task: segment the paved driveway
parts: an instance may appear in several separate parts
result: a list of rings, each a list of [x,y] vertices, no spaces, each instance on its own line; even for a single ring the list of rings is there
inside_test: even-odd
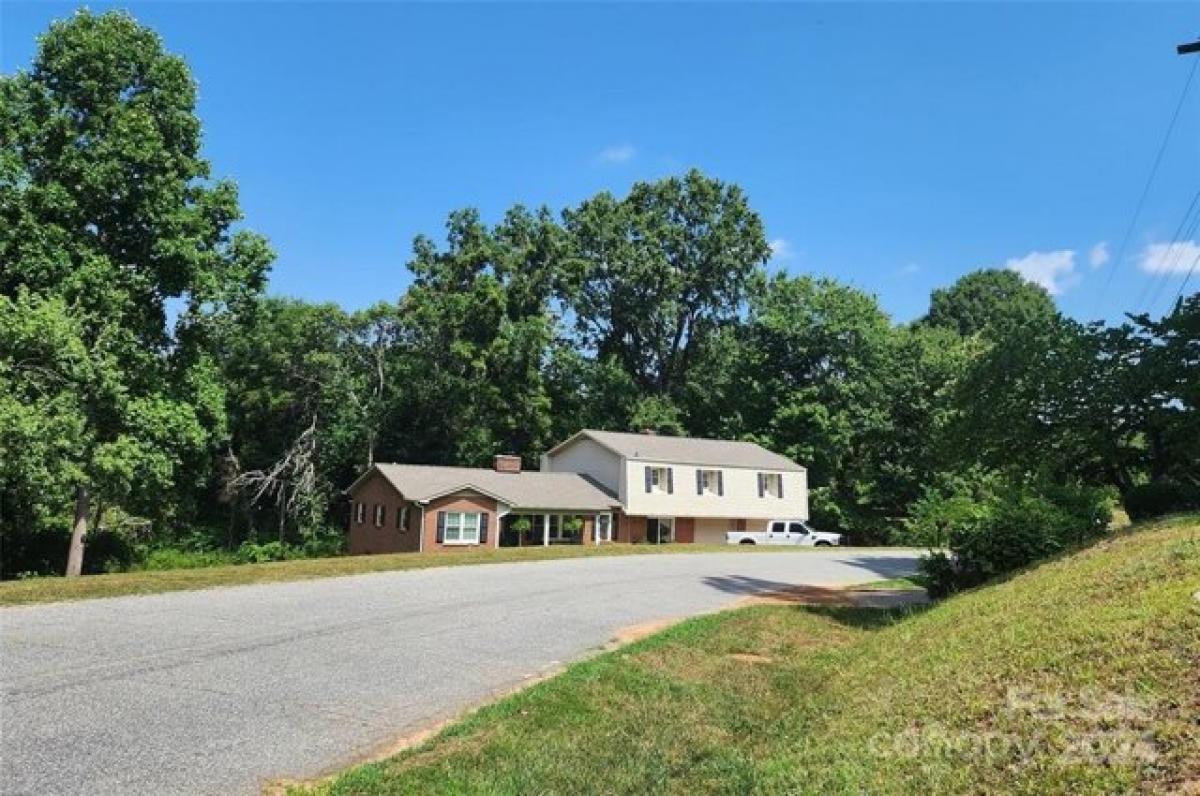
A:
[[[0,609],[0,790],[7,794],[250,793],[271,778],[312,776],[374,751],[396,737],[441,719],[602,645],[622,626],[714,610],[746,594],[783,585],[845,584],[908,574],[915,568],[915,552],[845,551],[657,555],[484,565]]]

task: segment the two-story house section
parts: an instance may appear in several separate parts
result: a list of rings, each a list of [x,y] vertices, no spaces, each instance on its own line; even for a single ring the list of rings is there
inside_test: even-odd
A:
[[[762,530],[771,518],[809,519],[807,469],[793,461],[751,442],[583,430],[546,452],[540,465],[543,472],[573,472],[583,475],[617,496],[622,510],[614,518],[613,541],[723,543],[726,530]]]

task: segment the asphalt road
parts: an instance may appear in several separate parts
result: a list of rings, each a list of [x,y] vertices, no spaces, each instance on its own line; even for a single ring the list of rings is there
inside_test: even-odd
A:
[[[308,778],[338,767],[603,645],[621,628],[657,619],[687,616],[720,608],[744,595],[785,585],[841,585],[912,573],[917,554],[906,551],[847,551],[656,555],[469,566],[0,609],[0,790],[7,794],[253,793],[273,778]]]

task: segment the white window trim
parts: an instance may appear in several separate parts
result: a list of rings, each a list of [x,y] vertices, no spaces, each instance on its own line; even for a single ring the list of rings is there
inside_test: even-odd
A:
[[[669,468],[662,466],[651,466],[651,493],[666,494],[668,493]]]
[[[714,496],[719,496],[719,491],[718,487],[720,476],[720,471],[716,469],[701,469],[701,481],[703,488],[703,495]]]
[[[377,503],[373,505],[373,525],[377,528],[381,528],[384,526],[386,517],[386,505]]]
[[[355,505],[355,524],[361,525],[365,523],[366,510],[366,506],[365,502],[359,501]]]
[[[481,515],[477,512],[446,512],[445,523],[443,531],[443,545],[479,545],[480,520]],[[458,525],[460,538],[452,540],[449,535],[452,516],[458,516],[460,520]],[[463,538],[466,531],[473,531],[473,538]],[[466,524],[467,518],[472,518],[472,527]]]

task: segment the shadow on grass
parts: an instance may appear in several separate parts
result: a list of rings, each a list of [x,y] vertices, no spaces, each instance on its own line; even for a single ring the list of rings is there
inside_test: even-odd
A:
[[[885,628],[906,620],[930,608],[932,604],[919,604],[886,608],[876,608],[841,606],[824,606],[802,605],[794,606],[794,610],[829,619],[845,626],[863,630],[876,630]]]

